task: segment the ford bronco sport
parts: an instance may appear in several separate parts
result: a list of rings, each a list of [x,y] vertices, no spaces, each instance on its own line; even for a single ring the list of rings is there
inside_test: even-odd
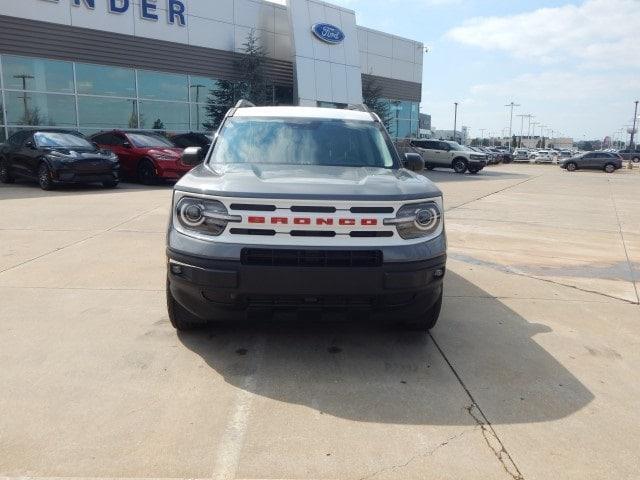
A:
[[[378,117],[364,108],[360,111],[297,107],[251,107],[242,101],[227,113],[203,162],[175,184],[168,236],[167,302],[170,320],[177,330],[193,329],[213,321],[263,317],[281,310],[306,314],[333,311],[349,318],[388,319],[406,328],[427,331],[435,325],[441,309],[446,256],[442,193],[431,181],[418,173],[425,167],[419,155],[410,153],[401,159]],[[185,149],[183,163],[196,165],[202,160],[198,147]]]

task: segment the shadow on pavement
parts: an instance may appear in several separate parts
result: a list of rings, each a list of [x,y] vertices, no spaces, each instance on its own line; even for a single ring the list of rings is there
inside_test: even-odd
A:
[[[302,405],[336,417],[365,422],[425,425],[475,425],[475,419],[465,411],[471,402],[429,335],[404,332],[380,325],[269,321],[265,323],[215,327],[203,332],[180,334],[181,342],[204,359],[209,366],[234,386],[277,401]],[[454,273],[448,273],[447,293],[464,292],[465,297],[446,297],[443,313],[433,335],[474,395],[478,392],[482,398],[476,398],[494,425],[552,421],[572,414],[591,402],[593,395],[551,355],[536,343],[533,336],[550,331],[547,327],[531,323],[479,288]]]

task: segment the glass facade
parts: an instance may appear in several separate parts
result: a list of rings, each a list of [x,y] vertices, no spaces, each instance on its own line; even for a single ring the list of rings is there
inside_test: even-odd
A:
[[[155,130],[170,133],[195,131],[207,133],[216,127],[221,117],[238,99],[238,90],[236,83],[206,77],[174,74],[137,69],[7,55],[0,55],[0,142],[16,130],[27,126],[73,128],[88,134],[110,129]],[[271,86],[271,104],[291,105],[293,101],[293,88],[283,86]]]
[[[388,121],[389,132],[392,138],[398,139],[412,137],[417,137],[419,132],[419,103],[415,102],[387,99],[385,99],[389,106],[388,111],[389,112]]]

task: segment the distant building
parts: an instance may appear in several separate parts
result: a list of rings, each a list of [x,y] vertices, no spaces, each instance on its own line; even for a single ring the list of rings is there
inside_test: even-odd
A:
[[[453,140],[457,141],[462,144],[466,144],[468,140],[469,129],[465,126],[462,126],[460,131],[456,131],[454,136],[454,130],[437,130],[433,131],[432,137],[438,139],[453,141]]]

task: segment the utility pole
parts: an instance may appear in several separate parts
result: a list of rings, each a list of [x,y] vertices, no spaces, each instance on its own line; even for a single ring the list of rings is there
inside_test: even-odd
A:
[[[545,144],[543,132],[547,127],[548,126],[540,124],[539,126],[540,130],[540,148],[545,148]]]
[[[511,146],[513,119],[513,113],[514,107],[519,107],[522,105],[516,104],[513,101],[509,104],[504,106],[506,107],[510,107],[510,115],[509,136],[509,143],[508,141],[509,148],[509,152],[513,151],[512,150],[512,144]]]
[[[454,119],[453,136],[453,140],[455,143],[456,139],[457,119],[457,114],[459,102],[454,102],[454,107],[455,105],[454,112]]]
[[[484,132],[488,130],[486,129],[479,129],[481,133],[481,145],[479,146],[484,146]]]
[[[196,84],[194,85],[190,85],[190,89],[196,89],[195,104],[196,102],[196,131],[200,131],[201,127],[200,122],[200,89],[205,88],[206,88],[206,85],[200,84]]]
[[[631,136],[629,148],[632,149],[635,147],[634,142],[635,135],[637,122],[638,114],[638,107],[639,101],[635,100],[635,109],[633,121],[633,126],[631,132]]]

